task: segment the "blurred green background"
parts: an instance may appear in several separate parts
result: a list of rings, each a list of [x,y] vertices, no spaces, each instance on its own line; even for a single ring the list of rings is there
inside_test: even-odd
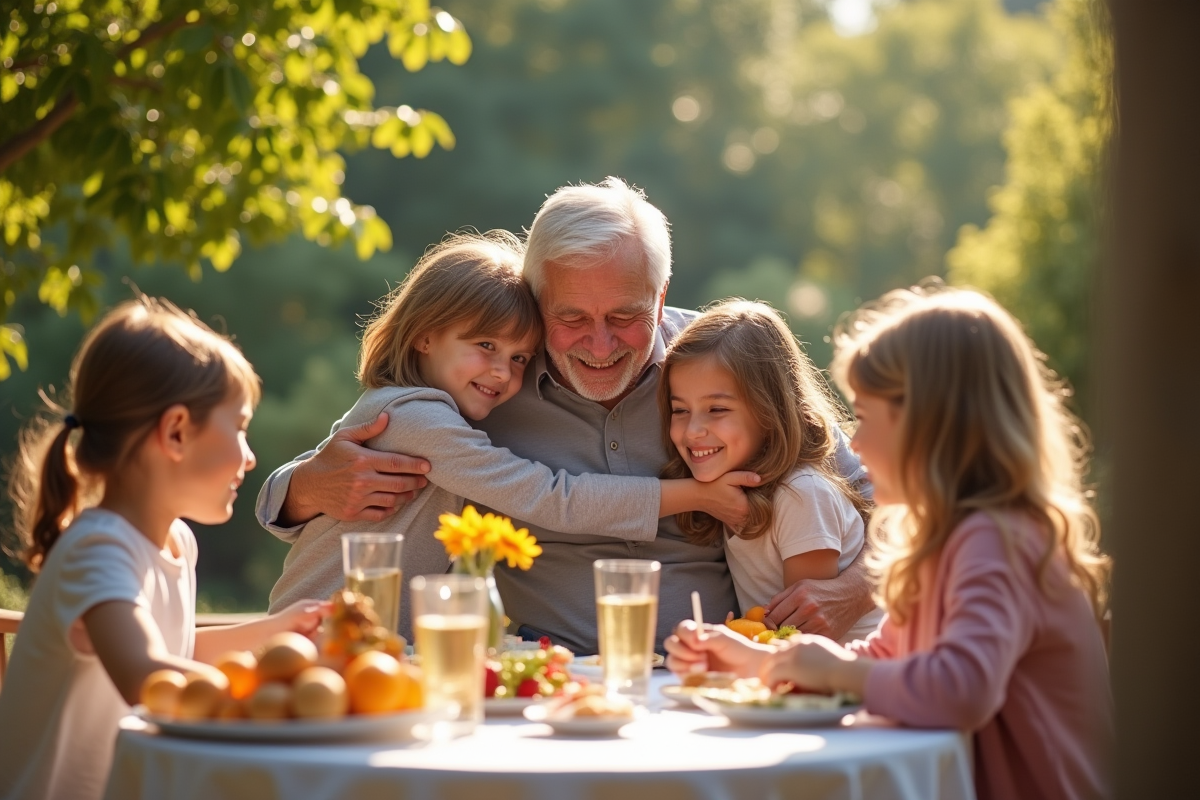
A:
[[[349,156],[343,193],[357,203],[372,205],[393,230],[394,250],[361,263],[350,247],[328,250],[300,239],[244,253],[229,271],[191,280],[176,265],[135,269],[122,251],[95,253],[95,264],[107,276],[102,295],[108,304],[130,296],[129,281],[149,294],[164,295],[235,337],[264,378],[265,395],[249,432],[260,466],[248,477],[233,521],[199,533],[201,610],[263,609],[287,549],[253,521],[253,498],[270,470],[317,443],[358,394],[353,374],[360,321],[429,244],[463,227],[523,229],[547,195],[562,185],[617,175],[642,188],[672,222],[675,262],[668,302],[692,308],[732,294],[765,300],[784,310],[819,366],[829,363],[828,335],[838,315],[885,291],[933,274],[986,287],[1018,314],[1055,365],[1080,388],[1084,415],[1089,416],[1089,276],[1095,255],[1103,158],[1110,125],[1108,45],[1097,2],[1066,0],[1040,5],[1032,0],[505,0],[442,0],[441,5],[464,22],[476,48],[466,65],[435,64],[411,75],[379,45],[362,62],[376,89],[376,104],[425,107],[444,115],[457,136],[457,148],[416,160],[374,150]],[[30,345],[30,366],[0,385],[0,450],[10,456],[19,425],[37,409],[37,387],[61,386],[84,326],[27,298],[12,313]],[[27,578],[14,559],[1,559],[0,607],[18,607]]]

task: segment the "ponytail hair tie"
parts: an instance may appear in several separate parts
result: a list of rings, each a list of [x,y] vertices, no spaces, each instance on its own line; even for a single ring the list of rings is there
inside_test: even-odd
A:
[[[80,421],[74,414],[68,414],[64,419],[64,423],[67,429],[70,430],[81,427],[82,423]]]

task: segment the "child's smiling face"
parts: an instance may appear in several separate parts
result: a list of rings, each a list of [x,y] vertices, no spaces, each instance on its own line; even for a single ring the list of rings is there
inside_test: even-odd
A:
[[[471,325],[463,323],[423,337],[418,343],[420,373],[428,386],[444,391],[452,397],[464,417],[473,420],[483,420],[497,406],[514,396],[521,387],[525,370],[534,355],[537,339],[520,341],[498,336],[461,338]]]
[[[732,470],[742,469],[762,448],[765,440],[764,432],[740,392],[732,375],[711,359],[705,358],[685,362],[672,366],[669,375],[671,410],[670,438],[695,478],[703,482],[709,482]]]

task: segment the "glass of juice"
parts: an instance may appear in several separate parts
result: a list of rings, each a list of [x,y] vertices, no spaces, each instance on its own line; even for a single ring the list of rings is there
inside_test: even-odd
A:
[[[401,555],[404,536],[397,533],[346,533],[341,536],[343,559],[343,569],[346,589],[370,598],[383,626],[396,633],[399,627],[402,579]]]
[[[411,583],[415,650],[420,662],[426,708],[446,708],[455,722],[450,725],[453,733],[469,733],[482,720],[484,708],[485,658],[488,627],[488,588],[484,578],[466,575],[445,574],[415,577]]]
[[[606,690],[642,702],[648,698],[656,629],[658,596],[661,565],[658,561],[627,559],[603,559],[594,562],[599,648]]]

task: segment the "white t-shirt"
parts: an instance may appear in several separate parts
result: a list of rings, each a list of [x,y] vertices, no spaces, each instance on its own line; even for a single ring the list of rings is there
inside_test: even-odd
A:
[[[121,516],[100,508],[82,511],[51,550],[35,583],[0,695],[0,799],[23,798],[85,800],[102,797],[110,766],[120,718],[130,712],[91,647],[81,618],[84,613],[104,601],[129,601],[150,611],[171,654],[191,659],[194,645],[196,539],[187,525],[177,519],[170,529],[179,558],[158,548]]]
[[[865,527],[862,518],[851,502],[812,465],[795,470],[777,489],[774,496],[774,520],[770,530],[757,538],[748,540],[727,533],[724,550],[742,612],[754,606],[764,606],[785,587],[783,563],[786,558],[817,550],[829,549],[839,551],[838,567],[839,573],[850,565],[861,551],[865,541]],[[876,609],[863,616],[842,639],[843,643],[864,637],[877,627],[883,616],[882,609]]]

